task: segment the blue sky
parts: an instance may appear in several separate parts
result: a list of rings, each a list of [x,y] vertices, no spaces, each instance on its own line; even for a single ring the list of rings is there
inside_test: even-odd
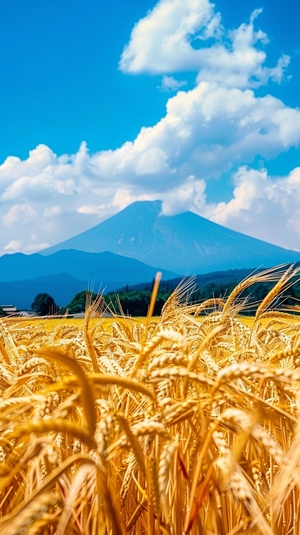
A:
[[[124,2],[113,0],[109,2],[69,0],[2,0],[0,22],[0,214],[3,231],[0,236],[0,254],[22,251],[30,253],[56,243],[96,224],[136,200],[162,198],[165,215],[190,210],[231,228],[282,246],[300,250],[300,41],[298,27],[300,8],[298,1],[262,1],[219,0],[213,4],[206,0],[144,0]]]

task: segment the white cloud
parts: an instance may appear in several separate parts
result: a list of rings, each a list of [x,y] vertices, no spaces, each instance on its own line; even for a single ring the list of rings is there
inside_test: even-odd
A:
[[[205,193],[206,185],[205,181],[201,180],[197,180],[194,176],[189,176],[185,182],[177,188],[171,190],[162,196],[163,203],[162,204],[162,214],[167,216],[176,214],[187,211],[192,211],[198,214],[206,210],[206,197]]]
[[[3,248],[5,252],[10,253],[14,253],[19,251],[21,247],[22,243],[20,240],[12,240]]]
[[[269,176],[265,169],[257,170],[242,166],[234,175],[235,186],[232,198],[227,202],[223,202],[207,204],[202,212],[207,217],[218,223],[269,242],[274,243],[286,248],[300,250],[300,168],[296,168],[287,177],[279,177],[275,179]]]
[[[18,239],[27,225],[37,226],[40,235],[35,237],[34,244],[45,243],[56,243],[86,229],[116,212],[135,200],[161,198],[165,200],[165,210],[174,211],[190,209],[203,214],[201,194],[204,190],[203,183],[212,178],[222,180],[223,175],[232,172],[237,165],[247,162],[250,169],[258,153],[262,159],[274,157],[281,152],[300,144],[300,111],[286,106],[279,100],[269,95],[260,98],[250,89],[224,87],[217,83],[202,82],[189,91],[180,91],[167,102],[166,114],[154,127],[142,128],[134,142],[127,142],[117,150],[104,151],[90,155],[84,143],[76,154],[57,156],[47,147],[31,152],[29,158],[23,162],[18,159],[11,158],[0,167],[0,216],[8,234],[0,240],[0,252],[9,241]],[[229,215],[224,224],[233,224],[233,211],[243,196],[252,202],[253,178],[246,174],[248,182],[235,187],[233,202],[223,210]],[[248,224],[249,214],[244,206],[243,210],[237,210],[241,230],[251,233],[261,231],[252,219]],[[274,235],[268,237],[275,241],[283,241],[287,223]],[[290,231],[290,247],[297,247],[298,233]],[[26,238],[22,239],[23,249],[33,241],[28,233]],[[218,219],[217,206],[214,211],[206,211],[209,217]],[[288,223],[290,229],[297,216]],[[32,154],[38,154],[38,164]],[[285,188],[292,187],[290,183],[284,183]],[[198,178],[189,181],[191,175]],[[276,202],[270,198],[269,204]],[[255,194],[260,195],[256,187]]]
[[[4,180],[8,182],[21,176],[35,176],[41,173],[50,166],[54,165],[56,161],[56,157],[52,150],[45,145],[41,144],[29,152],[29,157],[23,161],[19,158],[10,155],[1,166],[0,169],[0,181]]]
[[[31,205],[27,204],[23,204],[21,205],[18,204],[11,206],[7,213],[2,216],[2,224],[6,226],[19,225],[25,225],[29,222],[33,220],[36,215],[36,211]]]
[[[124,181],[132,185],[142,184],[145,189],[149,191],[153,188],[164,190],[181,183],[189,174],[205,178],[218,175],[242,161],[252,162],[257,154],[263,157],[271,157],[288,148],[300,145],[300,111],[287,107],[279,100],[268,95],[257,99],[252,89],[245,90],[223,87],[215,83],[202,82],[190,91],[181,91],[167,101],[167,113],[154,127],[142,128],[134,142],[128,142],[115,151],[106,151],[92,156],[93,168],[98,170],[99,176],[119,181]]]
[[[38,252],[49,247],[51,245],[47,242],[32,243],[26,246],[22,246],[22,241],[18,240],[12,240],[3,247],[3,254],[13,254],[22,250],[22,252],[26,254],[30,254]]]
[[[24,251],[22,251],[26,254],[30,254],[37,253],[44,249],[48,248],[50,246],[49,242],[37,242],[26,246],[25,248],[24,246]]]
[[[161,85],[157,87],[160,91],[167,92],[173,92],[178,91],[179,88],[183,87],[188,84],[187,83],[186,81],[182,81],[176,80],[173,76],[163,75]]]
[[[219,33],[219,16],[216,20],[217,24],[213,23],[214,16],[212,4],[206,0],[187,0],[183,2],[176,0],[160,0],[148,15],[136,24],[132,32],[129,44],[124,49],[120,62],[120,68],[125,72],[138,73],[136,72],[166,73],[194,69],[198,66],[198,53],[190,44],[188,38],[197,35],[210,24],[210,28],[215,28],[214,33]]]
[[[30,151],[28,158],[23,161],[18,158],[12,157],[8,157],[0,167],[0,201],[13,201],[14,199],[30,197],[47,198],[49,194],[56,194],[69,196],[80,192],[75,184],[75,180],[82,169],[82,152],[86,150],[85,144],[82,144],[77,154],[70,157],[65,156],[58,158],[48,146],[40,145],[35,149]],[[71,165],[73,177],[66,176],[66,172],[70,169]]]
[[[94,215],[98,215],[102,213],[104,206],[105,205],[92,205],[88,204],[90,205],[85,205],[81,206],[77,209],[77,213],[82,214]]]
[[[46,145],[38,145],[25,160],[10,155],[0,167],[0,217],[5,229],[5,236],[0,236],[0,254],[18,247],[25,252],[35,251],[68,238],[110,216],[136,200],[162,198],[164,214],[171,214],[191,210],[236,229],[293,248],[299,248],[300,209],[299,194],[300,171],[298,167],[285,177],[275,178],[268,175],[262,164],[258,170],[254,168],[258,155],[263,162],[300,144],[300,111],[269,95],[257,97],[256,86],[282,80],[290,58],[282,56],[274,67],[268,67],[266,52],[268,45],[267,34],[255,28],[260,10],[255,10],[248,20],[234,30],[226,31],[222,25],[221,16],[208,0],[160,0],[148,14],[136,24],[120,61],[120,68],[127,73],[154,73],[162,75],[161,89],[176,92],[167,102],[165,115],[152,127],[142,127],[134,141],[125,143],[117,149],[90,154],[84,141],[75,154],[58,156]],[[206,184],[211,178],[221,180],[233,174],[232,197],[228,202],[215,203],[214,198],[208,198]],[[173,74],[195,70],[195,87],[183,90],[185,82],[176,79]]]
[[[243,23],[235,30],[226,33],[222,26],[220,13],[214,11],[214,5],[207,0],[187,0],[183,2],[176,0],[160,0],[152,10],[142,19],[133,28],[129,42],[123,52],[120,62],[120,67],[123,72],[134,73],[170,74],[176,72],[199,71],[198,82],[205,81],[211,81],[234,87],[256,87],[272,79],[278,82],[282,79],[285,69],[289,63],[289,57],[285,55],[280,58],[275,67],[265,67],[266,54],[263,48],[268,42],[266,34],[261,31],[255,31],[254,26],[255,20],[262,10],[256,10],[252,13],[249,23]],[[213,39],[213,43],[207,44],[206,39]]]
[[[151,200],[157,200],[157,194],[135,194],[129,189],[121,188],[117,188],[115,192],[110,201],[105,204],[97,204],[99,205],[92,204],[80,206],[77,211],[79,214],[94,215],[100,216],[103,220],[103,214],[108,217],[123,209],[130,204],[136,201]]]

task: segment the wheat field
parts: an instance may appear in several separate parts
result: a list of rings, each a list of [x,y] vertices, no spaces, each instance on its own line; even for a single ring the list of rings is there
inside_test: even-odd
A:
[[[243,281],[225,298],[212,298],[200,304],[189,304],[193,281],[182,283],[167,301],[158,320],[151,319],[159,281],[154,287],[147,318],[138,322],[125,317],[116,317],[109,327],[103,313],[102,297],[87,307],[84,323],[70,324],[63,320],[51,329],[38,322],[25,323],[18,320],[2,319],[0,325],[0,415],[1,425],[0,448],[0,535],[119,535],[123,534],[172,535],[236,535],[244,533],[270,535],[300,535],[300,324],[296,306],[293,315],[273,308],[283,291],[295,280],[299,270],[282,268],[254,274]],[[246,324],[240,317],[248,303],[241,298],[243,290],[258,281],[274,282],[273,288],[258,306],[255,317]]]

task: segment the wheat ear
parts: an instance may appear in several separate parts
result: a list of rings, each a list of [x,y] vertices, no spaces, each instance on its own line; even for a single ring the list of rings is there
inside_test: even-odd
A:
[[[81,367],[75,359],[70,357],[66,355],[61,351],[54,349],[47,348],[43,348],[35,353],[43,356],[47,360],[51,360],[55,362],[59,362],[67,367],[72,370],[80,382],[82,387],[82,397],[83,405],[85,412],[87,424],[90,434],[93,436],[95,432],[97,419],[95,406],[94,399],[94,395],[93,390],[87,377],[85,373]]]

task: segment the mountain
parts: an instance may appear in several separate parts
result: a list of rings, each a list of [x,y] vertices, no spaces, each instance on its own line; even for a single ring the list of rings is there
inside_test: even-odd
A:
[[[6,282],[0,282],[0,304],[14,304],[20,310],[30,310],[35,297],[39,293],[47,293],[53,297],[58,306],[65,306],[70,303],[74,296],[79,292],[89,289],[87,283],[84,281],[65,274],[53,275],[31,279],[23,280],[18,280]],[[96,292],[99,289],[94,288]]]
[[[300,252],[284,249],[226,228],[210,221],[191,212],[187,212],[172,216],[161,216],[161,201],[144,201],[134,203],[115,215],[86,231],[53,247],[46,249],[40,253],[44,255],[52,254],[58,251],[70,249],[93,252],[108,251],[144,262],[151,266],[159,264],[162,268],[181,274],[198,274],[212,271],[242,268],[270,267],[276,265],[289,262],[296,262],[300,260]]]
[[[67,305],[77,292],[88,289],[95,291],[111,291],[129,284],[134,284],[147,281],[151,282],[160,268],[152,267],[134,259],[123,257],[109,252],[99,253],[91,253],[73,250],[64,250],[47,256],[37,254],[27,255],[20,253],[13,254],[0,257],[0,304],[12,303],[20,308],[30,308],[36,294],[42,292],[46,292],[53,296],[57,304],[61,306]],[[163,269],[163,278],[174,278],[177,274]]]

